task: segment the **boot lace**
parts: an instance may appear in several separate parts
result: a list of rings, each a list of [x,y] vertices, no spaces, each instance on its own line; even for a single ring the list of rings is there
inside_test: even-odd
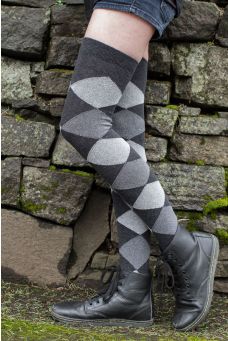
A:
[[[167,289],[172,289],[173,292],[175,296],[176,297],[180,296],[183,292],[187,294],[188,296],[190,287],[189,278],[185,272],[186,271],[181,269],[182,265],[178,263],[178,261],[173,254],[169,254],[167,260],[165,260],[161,255],[158,259],[155,272],[158,280],[157,279],[158,291],[159,291],[163,293]],[[171,266],[169,265],[171,264],[173,265]]]
[[[93,305],[94,302],[99,303],[102,298],[105,303],[107,303],[108,302],[116,291],[118,286],[121,285],[121,274],[120,267],[118,266],[109,266],[111,267],[106,267],[102,272],[102,274],[100,280],[102,287],[95,296],[94,296],[88,300],[89,305]],[[110,272],[108,278],[105,282],[103,281],[105,276],[107,272]]]

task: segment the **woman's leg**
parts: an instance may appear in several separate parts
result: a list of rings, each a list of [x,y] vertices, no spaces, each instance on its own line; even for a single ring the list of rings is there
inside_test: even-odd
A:
[[[120,266],[123,272],[137,271],[143,273],[149,273],[150,242],[150,236],[151,234],[146,225],[122,199],[117,193],[111,190],[116,220],[118,237],[120,260]],[[139,63],[131,80],[126,87],[121,98],[121,102],[126,102],[127,100],[129,104],[127,110],[117,105],[116,109],[113,115],[113,129],[131,145],[146,162],[147,160],[145,150],[145,128],[144,105],[144,101],[137,105],[135,102],[136,96],[136,92],[141,91],[144,97],[146,87],[148,68],[148,52],[149,46],[147,46],[143,57]]]
[[[176,300],[176,310],[174,318],[174,326],[179,329],[186,330],[195,326],[204,318],[209,308],[213,291],[213,279],[218,253],[218,245],[215,236],[199,234],[191,234],[178,226],[176,216],[165,195],[164,191],[149,165],[132,146],[119,135],[113,128],[113,115],[118,104],[127,109],[127,103],[121,102],[121,98],[127,85],[132,78],[137,66],[154,31],[153,27],[148,23],[132,14],[122,13],[116,11],[95,9],[86,36],[82,42],[69,88],[60,125],[62,134],[78,151],[105,179],[122,199],[144,222],[156,235],[163,253],[163,257],[170,265],[174,271]],[[119,281],[114,281],[104,296],[80,303],[68,303],[58,304],[53,307],[53,316],[61,321],[108,319],[113,318],[135,321],[152,322],[152,307],[150,295],[150,275],[138,273],[133,271]],[[139,105],[143,100],[143,96],[138,95],[137,99]]]
[[[113,128],[113,113],[121,98],[126,87],[133,75],[155,30],[150,24],[133,14],[126,13],[113,10],[95,9],[87,29],[84,40],[80,49],[71,83],[65,103],[60,125],[62,134],[77,150],[105,179],[121,197],[156,235],[161,249],[165,248],[173,237],[177,229],[177,218],[165,195],[160,183],[148,164]],[[143,94],[138,93],[137,104],[141,104],[145,101]],[[127,109],[129,103],[121,103],[122,107]]]
[[[109,9],[94,9],[93,14],[89,22],[85,35],[85,37],[89,37],[100,41],[108,45],[113,47],[137,60],[139,62],[145,54],[146,56],[148,55],[146,49],[151,38],[155,32],[155,28],[147,22],[139,17],[133,14]]]

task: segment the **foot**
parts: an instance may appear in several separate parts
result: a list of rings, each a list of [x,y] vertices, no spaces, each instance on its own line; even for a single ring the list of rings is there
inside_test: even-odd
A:
[[[174,328],[178,330],[185,331],[195,328],[198,324],[204,320],[210,308],[213,294],[213,288],[214,278],[219,250],[219,245],[218,240],[214,235],[198,232],[191,233],[179,227],[175,236],[167,248],[163,253],[162,257],[172,270],[174,282],[173,285],[173,290],[176,300],[176,306],[173,321]]]
[[[151,274],[144,274],[132,272],[126,275],[121,274],[119,269],[114,279],[112,279],[110,286],[105,292],[90,299],[80,302],[71,301],[54,304],[51,310],[51,314],[54,319],[62,322],[75,323],[82,323],[95,325],[136,326],[145,326],[153,324],[153,316],[151,290]]]

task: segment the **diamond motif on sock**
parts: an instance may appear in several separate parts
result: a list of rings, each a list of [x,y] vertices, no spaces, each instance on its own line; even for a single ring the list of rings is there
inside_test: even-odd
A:
[[[145,186],[137,199],[134,204],[133,207],[137,209],[143,209],[143,210],[160,208],[164,205],[165,201],[165,194],[163,189],[159,181],[155,181],[153,182],[145,185]]]
[[[73,133],[79,136],[90,137],[96,139],[98,139],[104,136],[109,130],[112,125],[112,121],[111,118],[101,111],[96,109],[94,109],[89,111],[83,112],[77,116],[73,117],[63,125],[64,130],[68,132]],[[91,120],[91,115],[93,115],[93,120]]]
[[[99,108],[117,104],[122,95],[121,91],[117,85],[117,84],[112,81],[110,77],[101,77],[95,76],[97,77],[92,77],[83,79],[73,83],[70,87],[77,96],[95,108]],[[103,92],[105,88],[105,93]]]
[[[119,250],[120,255],[126,259],[129,263],[131,263],[134,268],[134,269],[138,270],[146,261],[147,263],[150,253],[150,248],[146,240],[141,236],[136,236],[136,237],[123,244]],[[136,248],[137,249],[143,250],[145,251],[137,256],[139,257],[134,257]]]
[[[112,138],[108,139],[101,139],[96,142],[91,149],[87,157],[87,161],[98,165],[106,165],[110,166],[120,164],[124,164],[128,158],[128,157],[130,153],[130,146],[127,144],[123,144],[123,140],[120,138],[116,138],[110,139]]]
[[[123,95],[118,103],[118,107],[119,106],[126,109],[137,105],[145,103],[144,102],[144,94],[135,84],[130,81],[127,85],[123,93]]]
[[[148,230],[144,223],[132,210],[129,210],[127,211],[117,218],[117,221],[123,225],[124,226],[133,231],[139,235],[143,234],[144,233]]]

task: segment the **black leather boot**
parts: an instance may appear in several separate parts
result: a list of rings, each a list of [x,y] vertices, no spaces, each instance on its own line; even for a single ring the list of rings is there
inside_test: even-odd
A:
[[[82,323],[95,325],[136,326],[145,326],[153,324],[153,315],[152,300],[151,285],[152,283],[151,274],[131,273],[124,276],[119,269],[106,291],[90,299],[80,302],[71,301],[58,303],[53,305],[51,312],[52,317],[57,320],[62,322],[77,323]]]
[[[218,239],[213,235],[200,232],[196,232],[190,233],[183,228],[179,226],[174,238],[162,254],[162,258],[170,267],[172,271],[174,283],[173,284],[173,292],[175,296],[176,304],[173,322],[173,326],[179,330],[186,331],[194,328],[205,318],[209,310],[211,304],[213,293],[213,284],[219,250],[219,246]]]

